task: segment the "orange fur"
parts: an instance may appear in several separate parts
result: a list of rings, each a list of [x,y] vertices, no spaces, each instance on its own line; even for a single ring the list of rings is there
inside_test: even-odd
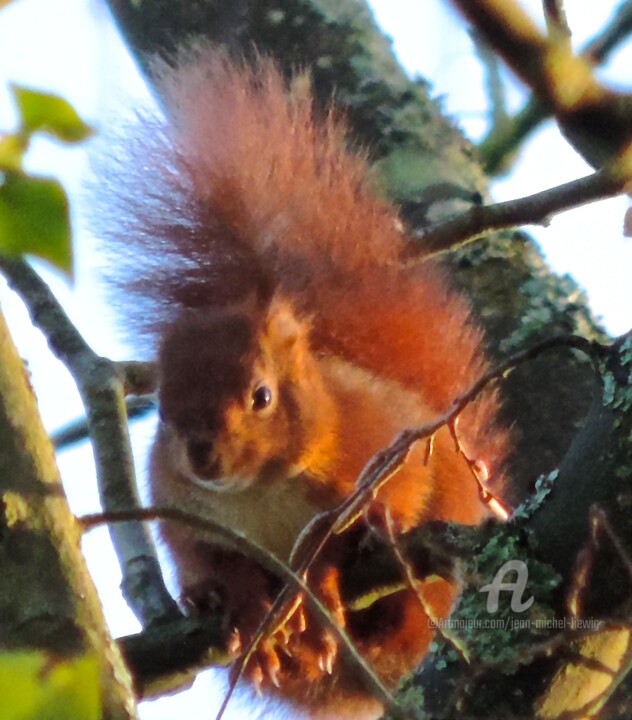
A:
[[[402,428],[423,425],[445,412],[486,368],[480,332],[471,320],[468,303],[450,288],[439,265],[433,261],[405,269],[398,264],[406,244],[395,209],[377,195],[365,159],[346,150],[344,128],[329,116],[318,121],[307,93],[288,94],[284,80],[268,60],[251,69],[232,64],[213,51],[183,53],[177,67],[155,66],[170,122],[145,117],[127,151],[128,165],[110,185],[117,216],[110,232],[110,246],[130,255],[130,263],[117,264],[115,282],[125,290],[132,329],[150,338],[158,355],[161,422],[151,455],[150,482],[152,498],[230,524],[286,561],[301,530],[317,513],[335,507],[354,491],[356,477],[371,456],[386,446]],[[402,591],[362,611],[346,612],[339,579],[367,529],[362,523],[330,541],[308,577],[385,683],[394,684],[423,657],[432,633],[416,594]],[[253,632],[279,588],[277,582],[249,559],[238,557],[214,536],[166,524],[161,531],[172,553],[184,597],[199,608],[220,602],[245,640]],[[387,508],[398,533],[430,518],[476,524],[486,515],[476,484],[447,427],[437,433],[428,463],[423,442],[414,447],[402,469],[377,493],[376,508]],[[276,693],[272,680],[280,680],[280,694],[318,717],[374,717],[379,710],[346,660],[337,657],[331,676],[326,668],[327,632],[309,620],[307,630],[291,635],[287,656],[267,648],[257,655],[266,688]],[[508,434],[496,426],[497,398],[486,393],[461,415],[458,434],[465,451],[500,475]],[[423,585],[440,618],[448,614],[456,590],[446,582]],[[278,679],[270,664],[280,663]]]

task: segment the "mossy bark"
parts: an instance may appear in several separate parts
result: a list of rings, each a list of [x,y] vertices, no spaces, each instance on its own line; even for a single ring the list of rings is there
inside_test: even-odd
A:
[[[96,688],[86,688],[85,693],[97,692],[100,696],[101,714],[105,720],[128,720],[136,716],[129,674],[107,629],[100,602],[81,553],[79,529],[66,501],[49,439],[43,427],[25,366],[20,358],[0,314],[0,651],[11,653],[37,652],[49,657],[51,672],[56,663],[83,658],[97,665],[100,680]]]

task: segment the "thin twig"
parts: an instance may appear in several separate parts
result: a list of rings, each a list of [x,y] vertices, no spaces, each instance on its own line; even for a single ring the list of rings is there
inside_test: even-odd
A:
[[[74,444],[90,438],[90,431],[87,418],[80,418],[69,423],[51,433],[51,440],[56,450],[63,450]],[[133,396],[125,398],[126,411],[128,420],[136,419],[143,417],[156,407],[156,402],[154,396]]]
[[[489,232],[532,224],[546,225],[554,215],[588,203],[612,197],[622,193],[629,180],[607,168],[585,177],[518,199],[485,206],[473,206],[462,214],[415,233],[420,241],[416,243],[409,243],[411,249],[410,254],[418,255],[423,259],[462,246]]]
[[[478,30],[474,29],[470,34],[476,51],[485,71],[484,77],[487,95],[489,99],[491,110],[489,114],[491,122],[492,133],[494,128],[498,129],[508,122],[508,118],[505,87],[501,71],[501,60]]]
[[[489,479],[489,469],[485,463],[475,458],[471,458],[466,452],[460,439],[458,432],[458,426],[459,416],[457,416],[448,426],[455,445],[455,450],[462,458],[470,471],[472,478],[477,485],[479,493],[479,496],[484,503],[496,517],[502,520],[506,520],[511,516],[512,511],[508,505],[503,502],[488,490],[486,484]]]
[[[632,32],[632,0],[626,0],[620,4],[610,21],[598,35],[593,38],[584,48],[581,54],[592,63],[596,65],[603,63],[608,59],[610,55],[621,43],[627,39]]]
[[[632,559],[611,524],[605,511],[594,504],[589,510],[589,521],[590,533],[585,545],[580,551],[576,557],[570,585],[567,593],[566,604],[569,613],[574,617],[579,617],[582,599],[587,590],[589,581],[594,565],[595,558],[600,546],[601,536],[605,536],[617,554],[629,577],[632,582]]]
[[[390,548],[404,573],[407,586],[417,597],[428,620],[432,622],[436,632],[443,638],[447,640],[458,653],[464,662],[469,664],[470,660],[468,649],[459,639],[456,635],[447,630],[447,626],[442,625],[439,618],[425,596],[422,582],[418,580],[411,564],[405,558],[395,533],[395,529],[390,512],[387,507],[384,513],[385,525]]]
[[[403,465],[413,444],[423,439],[431,438],[440,428],[453,424],[455,420],[466,407],[481,394],[488,385],[502,378],[511,370],[538,357],[543,353],[554,348],[566,347],[575,349],[585,354],[592,359],[597,370],[597,359],[605,354],[606,350],[600,343],[575,335],[563,335],[552,337],[513,355],[484,374],[464,393],[455,401],[451,409],[431,423],[418,428],[407,429],[399,433],[391,444],[385,449],[372,457],[361,472],[357,482],[357,490],[335,511],[337,518],[331,530],[336,534],[341,533],[357,521],[363,514],[366,507],[378,491]]]
[[[590,356],[597,370],[597,361],[605,351],[602,345],[579,336],[569,335],[552,337],[512,356],[486,373],[455,401],[451,409],[437,420],[422,427],[401,431],[389,447],[372,457],[361,472],[356,483],[357,490],[337,508],[320,514],[304,529],[295,544],[291,559],[303,557],[296,570],[303,576],[307,572],[331,536],[345,531],[364,515],[366,508],[379,490],[404,464],[413,444],[423,439],[430,441],[439,429],[445,426],[454,428],[457,419],[462,411],[491,383],[505,376],[507,372],[551,349],[569,346]],[[507,513],[505,507],[484,487],[474,466],[476,461],[466,458],[479,487],[482,501],[493,508],[496,502],[506,519]],[[279,607],[269,613],[269,618],[277,619],[287,610],[287,598],[280,600]],[[459,447],[458,436],[453,432]]]
[[[600,532],[606,536],[615,550],[627,573],[630,581],[632,581],[632,560],[621,539],[611,524],[605,511],[597,506],[592,506],[590,512],[589,519],[593,538]]]
[[[485,390],[488,385],[506,376],[508,372],[550,350],[562,347],[575,349],[587,355],[593,362],[596,372],[598,372],[598,361],[608,350],[601,344],[576,335],[561,335],[549,338],[511,356],[484,374],[464,393],[454,402],[452,408],[434,421],[421,427],[401,431],[390,445],[370,458],[356,481],[356,491],[335,509],[318,514],[302,532],[297,540],[290,560],[292,564],[295,557],[302,557],[303,561],[295,568],[302,574],[306,572],[331,536],[342,533],[356,522],[364,513],[366,508],[379,490],[404,464],[413,444],[424,439],[430,441],[438,430],[446,426],[453,426],[462,411]],[[474,473],[482,493],[491,494],[483,489],[478,475]],[[490,499],[481,498],[488,504]]]
[[[214,720],[222,720],[235,691],[239,683],[243,678],[248,665],[261,642],[274,634],[280,625],[290,618],[293,613],[303,601],[303,596],[286,584],[279,593],[246,647],[237,660],[235,670],[223,699],[222,703],[216,715]],[[327,612],[327,623],[328,627],[337,626],[331,617]],[[353,656],[359,657],[354,647]]]
[[[543,0],[543,9],[549,35],[552,41],[570,43],[571,33],[564,6],[564,0]]]

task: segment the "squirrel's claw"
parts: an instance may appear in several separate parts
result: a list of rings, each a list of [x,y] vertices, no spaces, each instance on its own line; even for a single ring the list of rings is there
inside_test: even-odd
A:
[[[321,638],[321,641],[325,647],[323,652],[318,659],[318,665],[321,670],[329,675],[333,674],[333,666],[338,654],[338,646],[336,640],[330,632],[325,632]]]
[[[227,642],[226,647],[227,652],[231,655],[236,655],[243,651],[243,645],[241,637],[241,634],[237,628],[233,628]]]
[[[295,603],[287,614],[285,622],[276,632],[276,636],[282,649],[289,657],[300,658],[311,658],[310,664],[322,674],[331,675],[338,655],[338,641],[331,629],[319,618],[315,618],[306,606],[304,595],[296,597]],[[326,606],[330,614],[331,620],[341,627],[345,627],[345,616],[339,597],[336,593],[321,594],[321,600]]]
[[[273,639],[262,639],[253,654],[246,668],[246,674],[250,679],[259,695],[263,687],[269,683],[279,689],[280,683],[281,664]]]

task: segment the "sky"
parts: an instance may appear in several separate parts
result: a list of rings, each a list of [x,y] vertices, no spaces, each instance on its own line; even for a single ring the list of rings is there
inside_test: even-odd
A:
[[[123,113],[146,91],[100,0],[16,0],[0,12],[0,129],[10,130],[15,121],[6,84],[13,82],[60,94],[74,104],[84,118],[98,127]],[[420,73],[432,82],[433,93],[443,98],[443,108],[457,119],[472,139],[479,138],[486,128],[486,102],[480,65],[473,57],[470,37],[455,21],[455,14],[440,0],[370,0],[378,21],[394,40],[394,50],[409,74]],[[555,217],[548,228],[529,228],[557,273],[569,273],[587,290],[591,304],[613,335],[632,328],[632,240],[622,237],[622,220],[628,201],[619,197]],[[78,281],[72,289],[64,280],[47,271],[45,276],[94,350],[118,359],[126,357],[126,348],[116,341],[112,320],[98,290],[99,286],[90,239],[84,232],[80,215],[83,181],[89,174],[87,150],[63,148],[43,139],[36,142],[28,159],[30,170],[60,177],[70,193],[74,210]],[[79,398],[67,373],[49,353],[41,335],[30,327],[24,310],[5,288],[0,286],[0,302],[31,371],[45,422],[51,430],[83,414]],[[493,191],[496,200],[516,198],[586,174],[591,170],[563,140],[551,122],[530,140],[510,176],[494,184]],[[115,589],[120,575],[103,530],[92,532],[84,541],[114,634],[133,632],[138,626]],[[73,510],[78,513],[97,511],[90,448],[86,444],[62,454],[59,461]],[[194,692],[142,706],[142,718],[152,720],[169,717],[175,712],[184,712],[193,720],[210,717],[216,701],[205,683],[198,683]],[[616,0],[588,3],[584,0],[565,1],[574,41],[579,46],[604,24],[616,5]],[[632,44],[628,45],[601,73],[604,79],[620,87],[632,87]],[[133,432],[139,467],[144,466],[143,453],[153,431],[153,419],[135,424]],[[514,108],[519,107],[523,97],[516,83],[509,94]],[[538,15],[539,1],[527,0],[522,4]],[[233,708],[233,718],[244,715]]]

